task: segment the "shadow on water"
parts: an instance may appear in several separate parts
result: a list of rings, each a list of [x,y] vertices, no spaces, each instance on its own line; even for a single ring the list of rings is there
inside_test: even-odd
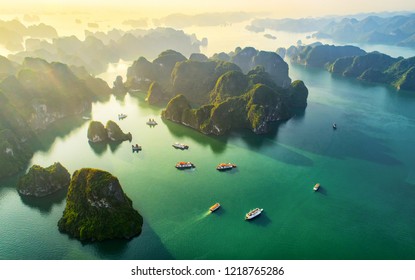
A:
[[[117,259],[158,260],[168,260],[173,259],[173,257],[164,246],[160,238],[146,221],[144,221],[142,231],[140,235],[130,240],[112,240],[101,242],[85,244],[85,246],[92,246],[99,255],[99,259],[109,259],[113,260]]]
[[[46,130],[41,133],[31,141],[31,145],[32,143],[35,151],[48,151],[57,138],[63,138],[69,134],[75,129],[83,125],[84,123],[90,120],[85,120],[80,117],[68,117],[57,121],[49,126]]]
[[[209,146],[214,154],[221,154],[226,150],[226,146],[229,136],[217,136],[213,137],[208,135],[205,135],[191,128],[183,126],[183,125],[175,123],[174,122],[162,119],[162,121],[166,126],[171,134],[178,138],[178,139],[182,138],[187,137],[200,144],[203,146]]]
[[[269,225],[272,221],[271,220],[266,214],[265,209],[259,216],[251,220],[245,220],[245,222],[256,225],[256,226],[260,226],[265,227]]]
[[[52,209],[53,205],[62,203],[66,197],[67,191],[68,190],[64,189],[57,192],[47,196],[43,197],[36,197],[26,196],[20,195],[20,198],[23,203],[31,208],[37,209],[38,210],[42,213],[50,213]]]
[[[322,195],[326,196],[327,194],[327,189],[322,185],[321,185],[318,190],[317,192],[314,192],[318,195]]]
[[[91,143],[89,140],[88,143],[91,148],[96,155],[100,156],[106,151],[108,147],[107,143]]]
[[[208,215],[211,216],[220,216],[225,215],[227,211],[226,212],[226,207],[225,209],[222,205],[220,208],[213,212],[208,211]]]
[[[277,140],[278,134],[278,130],[287,122],[275,122],[270,124],[270,129],[269,133],[263,135],[259,135],[255,134],[248,130],[239,132],[238,134],[234,134],[232,137],[236,138],[238,137],[244,141],[248,146],[249,149],[254,150],[258,153],[284,163],[297,166],[313,166],[313,161],[307,157],[288,148],[283,145],[279,144]]]
[[[112,153],[116,152],[120,146],[122,142],[123,141],[118,141],[116,142],[112,142],[108,143],[108,145]]]

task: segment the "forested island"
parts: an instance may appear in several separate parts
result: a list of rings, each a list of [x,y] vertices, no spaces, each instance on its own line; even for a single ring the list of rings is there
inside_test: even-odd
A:
[[[58,223],[59,230],[82,241],[102,241],[108,239],[129,239],[140,234],[142,229],[143,219],[141,215],[132,207],[132,202],[123,191],[118,179],[108,172],[96,169],[88,168],[84,168],[74,172],[70,183],[66,200],[66,206],[62,217]]]
[[[64,189],[67,189],[69,185],[71,177],[67,169],[58,162],[46,168],[44,168],[38,165],[34,165],[29,169],[28,173],[20,178],[17,186],[17,190],[21,195],[39,197],[43,197]]]
[[[118,142],[127,141],[127,140],[131,141],[132,137],[131,133],[124,133],[118,125],[118,124],[113,121],[109,120],[105,127],[101,122],[95,121],[91,121],[88,128],[87,135],[88,141],[92,143],[96,143],[103,142],[105,143],[109,141]]]
[[[106,99],[111,95],[111,90],[103,80],[91,76],[83,67],[70,67],[62,63],[57,62],[49,63],[42,59],[36,58],[25,58],[22,64],[15,63],[4,57],[0,56],[0,151],[1,155],[0,160],[0,178],[12,175],[25,168],[27,163],[33,155],[34,149],[31,141],[40,133],[61,119],[71,116],[78,116],[90,111],[92,101]]]
[[[351,77],[368,82],[378,83],[390,85],[398,89],[411,91],[415,91],[415,57],[407,58],[400,57],[394,58],[388,55],[377,52],[366,53],[365,51],[357,47],[351,46],[342,46],[324,45],[320,43],[304,46],[292,46],[285,52],[292,62],[302,64],[307,66],[324,68],[333,73],[339,74],[347,77]]]
[[[220,53],[209,59],[202,55],[192,55],[189,60],[179,52],[169,50],[162,53],[152,62],[141,56],[128,70],[127,75],[126,88],[147,90],[147,101],[153,104],[168,105],[162,113],[163,118],[191,127],[206,134],[222,135],[233,129],[245,128],[250,129],[256,133],[266,133],[269,129],[269,122],[280,120],[286,120],[293,116],[297,110],[305,110],[308,91],[302,81],[296,81],[292,83],[288,75],[288,65],[279,55],[274,52],[259,51],[251,47],[242,49],[238,48],[230,54]]]

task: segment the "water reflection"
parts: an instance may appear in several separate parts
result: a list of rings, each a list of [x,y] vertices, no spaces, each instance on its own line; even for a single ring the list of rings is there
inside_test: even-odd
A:
[[[34,147],[34,151],[48,151],[55,141],[59,138],[63,139],[69,135],[74,129],[81,126],[85,123],[89,121],[84,119],[80,117],[69,117],[55,122],[49,125],[48,129],[37,135],[31,142],[32,146]]]
[[[20,195],[20,198],[23,203],[31,208],[34,208],[38,210],[43,214],[49,214],[55,204],[61,204],[64,200],[65,199],[67,194],[67,190],[63,189],[56,192],[50,195],[43,197],[36,197]]]
[[[163,124],[165,124],[169,131],[174,136],[179,139],[186,137],[190,138],[194,141],[203,146],[209,146],[214,154],[221,154],[226,150],[226,146],[229,136],[217,136],[213,137],[208,135],[205,135],[197,131],[179,124],[175,123],[171,121],[162,119]]]
[[[102,156],[107,149],[108,147],[107,143],[93,143],[89,141],[88,142],[88,143],[91,148],[97,156]]]
[[[173,257],[164,245],[159,237],[146,220],[144,220],[142,231],[140,235],[130,240],[111,240],[86,244],[85,246],[89,246],[94,248],[99,256],[100,259],[110,259],[114,260],[119,259],[133,259],[150,260],[161,259],[168,260],[173,259]]]

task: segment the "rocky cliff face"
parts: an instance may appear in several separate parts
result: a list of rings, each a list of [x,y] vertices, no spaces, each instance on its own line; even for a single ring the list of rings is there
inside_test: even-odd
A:
[[[302,81],[296,81],[287,89],[276,89],[263,84],[256,84],[246,91],[234,96],[227,96],[226,93],[231,86],[218,87],[216,92],[212,92],[214,103],[204,105],[196,109],[192,109],[190,104],[186,97],[182,95],[177,96],[170,101],[166,108],[162,113],[162,117],[182,124],[193,128],[206,134],[222,135],[233,129],[244,128],[250,129],[255,133],[260,134],[269,132],[269,123],[275,121],[288,119],[294,114],[295,110],[306,108],[308,91]],[[245,76],[248,85],[251,80]],[[233,80],[226,78],[221,82]]]
[[[95,121],[91,121],[89,125],[87,133],[88,141],[95,143],[104,142],[108,140],[108,135],[106,130],[104,126],[101,122]]]
[[[286,54],[291,58],[292,63],[293,62],[305,65],[312,67],[325,67],[329,64],[340,58],[348,57],[353,56],[361,56],[366,54],[366,52],[358,47],[350,46],[337,46],[329,45],[313,44],[315,45],[301,46],[296,47],[296,51],[292,50]]]
[[[46,196],[56,192],[62,189],[68,188],[70,181],[70,175],[66,168],[59,163],[54,163],[54,164],[46,168],[37,165],[33,165],[29,170],[27,174],[20,178],[17,187],[18,192],[22,195],[40,197]]]
[[[91,241],[102,241],[108,239],[129,239],[140,234],[143,221],[142,217],[132,206],[132,202],[123,191],[118,179],[108,172],[96,169],[84,168],[74,172],[70,183],[66,200],[66,206],[62,217],[57,224],[60,231],[68,234],[80,240]]]
[[[258,66],[262,66],[265,70],[270,76],[277,86],[284,88],[289,88],[291,81],[288,74],[288,65],[277,53],[273,52],[259,51],[251,47],[248,47],[241,50],[231,57],[231,61],[240,67],[244,73],[248,73],[251,70]]]

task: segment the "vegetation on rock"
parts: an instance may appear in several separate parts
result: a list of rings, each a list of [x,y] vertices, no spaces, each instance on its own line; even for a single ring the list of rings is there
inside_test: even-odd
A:
[[[58,223],[59,230],[82,241],[101,241],[109,239],[130,239],[140,234],[142,229],[143,219],[141,215],[132,207],[132,202],[123,191],[118,179],[108,172],[100,170],[88,168],[84,168],[74,172],[70,183],[66,200],[66,206],[62,217]]]
[[[36,139],[36,135],[40,133],[61,119],[71,116],[80,115],[90,110],[92,101],[108,97],[112,92],[103,80],[92,77],[82,68],[69,67],[61,63],[50,63],[38,58],[26,58],[20,65],[0,56],[0,153],[5,155],[0,157],[1,165],[0,178],[14,174],[24,169],[33,152],[33,145],[28,144],[32,139]]]
[[[112,141],[118,142],[121,141],[132,140],[132,136],[131,133],[124,133],[118,125],[113,121],[109,120],[105,127],[101,122],[95,121],[91,121],[89,125],[87,133],[88,141],[94,143]]]
[[[41,197],[49,195],[59,190],[68,188],[70,181],[70,175],[66,168],[64,167],[58,162],[46,168],[44,168],[38,165],[34,165],[29,169],[28,173],[21,177],[17,185],[17,189],[20,194],[30,196]]]

